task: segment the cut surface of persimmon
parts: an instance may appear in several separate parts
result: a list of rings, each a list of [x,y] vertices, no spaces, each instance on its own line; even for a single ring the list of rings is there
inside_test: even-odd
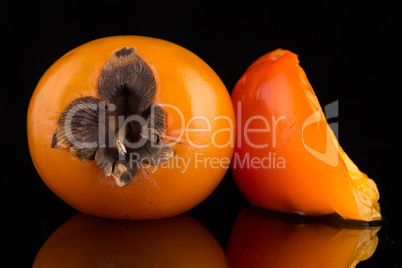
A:
[[[249,201],[259,207],[285,212],[318,215],[337,213],[344,218],[367,221],[380,220],[381,216],[378,200],[379,194],[376,184],[361,171],[357,167],[341,148],[333,132],[329,126],[316,96],[299,62],[297,55],[287,50],[278,49],[267,54],[256,60],[246,71],[237,83],[231,95],[237,119],[236,141],[234,157],[232,163],[232,171],[236,183]]]

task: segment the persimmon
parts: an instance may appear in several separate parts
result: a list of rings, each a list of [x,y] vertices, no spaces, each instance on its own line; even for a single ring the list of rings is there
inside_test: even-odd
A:
[[[375,251],[378,244],[377,232],[381,230],[379,226],[366,227],[349,225],[345,222],[342,226],[329,222],[325,219],[309,221],[291,214],[294,218],[277,215],[270,213],[265,213],[255,209],[246,208],[241,210],[236,220],[229,239],[227,250],[227,255],[230,267],[247,267],[252,268],[269,267],[355,267],[358,263],[371,257]]]
[[[166,219],[152,220],[120,220],[100,218],[81,213],[74,216],[58,228],[46,241],[38,252],[33,264],[33,268],[76,267],[169,267],[209,267],[224,268],[228,267],[225,253],[216,239],[203,225],[190,216],[185,214]]]
[[[32,96],[29,106],[27,119],[29,148],[34,165],[46,185],[57,195],[76,209],[95,216],[115,218],[146,219],[169,217],[185,212],[200,203],[217,187],[229,166],[233,150],[233,132],[234,112],[229,93],[216,73],[200,58],[186,49],[170,42],[154,38],[137,36],[116,36],[96,40],[77,47],[60,58],[42,76]],[[214,159],[214,166],[207,163],[209,159]]]
[[[238,186],[250,202],[259,207],[285,212],[315,215],[338,213],[344,218],[367,221],[380,220],[379,194],[376,184],[365,173],[361,172],[341,148],[333,132],[329,126],[318,100],[299,62],[297,55],[287,50],[278,49],[259,58],[247,69],[236,85],[231,95],[237,119],[237,134],[234,156],[232,163],[233,176]]]

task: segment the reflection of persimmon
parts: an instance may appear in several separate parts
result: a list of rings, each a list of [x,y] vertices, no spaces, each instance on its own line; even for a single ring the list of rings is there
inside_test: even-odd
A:
[[[103,219],[83,214],[78,214],[59,227],[48,239],[39,251],[33,265],[34,268],[75,267],[172,267],[228,267],[225,255],[219,244],[210,232],[202,225],[189,215],[182,215],[172,218],[159,220],[137,221]]]
[[[355,267],[358,262],[368,259],[375,251],[378,241],[377,233],[380,227],[363,228],[359,229],[343,228],[328,225],[316,222],[310,222],[304,223],[293,221],[284,221],[265,216],[259,215],[260,213],[252,209],[243,209],[240,213],[236,221],[231,234],[227,250],[227,255],[230,267],[247,267],[251,268],[258,267],[343,267]]]
[[[251,65],[237,83],[232,93],[232,100],[234,104],[238,125],[235,151],[232,169],[236,183],[251,203],[264,208],[286,212],[295,212],[313,215],[330,214],[336,212],[345,218],[369,221],[381,219],[378,201],[379,194],[375,183],[362,172],[357,167],[343,151],[328,124],[315,94],[295,54],[289,51],[278,49],[263,56]],[[261,163],[256,167],[256,161]]]

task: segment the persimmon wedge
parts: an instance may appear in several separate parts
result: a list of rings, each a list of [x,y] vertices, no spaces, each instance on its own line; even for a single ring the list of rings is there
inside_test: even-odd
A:
[[[235,181],[248,200],[256,206],[284,212],[318,215],[337,213],[345,218],[357,220],[370,221],[381,219],[379,204],[379,194],[376,184],[361,171],[357,167],[341,148],[333,132],[329,126],[318,100],[299,62],[297,55],[287,50],[278,49],[267,54],[256,60],[246,71],[237,83],[231,95],[237,119],[237,135],[232,169]]]

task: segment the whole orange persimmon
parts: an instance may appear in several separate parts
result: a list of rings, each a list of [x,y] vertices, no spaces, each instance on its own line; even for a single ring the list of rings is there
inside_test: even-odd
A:
[[[237,83],[231,95],[237,118],[237,135],[232,170],[236,183],[251,203],[260,207],[285,212],[318,215],[337,213],[345,218],[366,221],[381,220],[378,190],[376,184],[354,164],[342,149],[327,122],[318,100],[299,62],[297,55],[287,50],[279,49],[262,56],[249,67]]]
[[[233,134],[234,113],[230,97],[224,85],[216,73],[200,58],[186,49],[170,42],[154,38],[137,36],[115,36],[96,40],[77,47],[63,56],[50,67],[39,81],[30,101],[27,120],[29,148],[33,162],[39,174],[48,187],[63,200],[80,211],[97,216],[116,218],[147,219],[167,217],[185,212],[204,200],[218,185],[226,172],[232,157],[234,139]]]

